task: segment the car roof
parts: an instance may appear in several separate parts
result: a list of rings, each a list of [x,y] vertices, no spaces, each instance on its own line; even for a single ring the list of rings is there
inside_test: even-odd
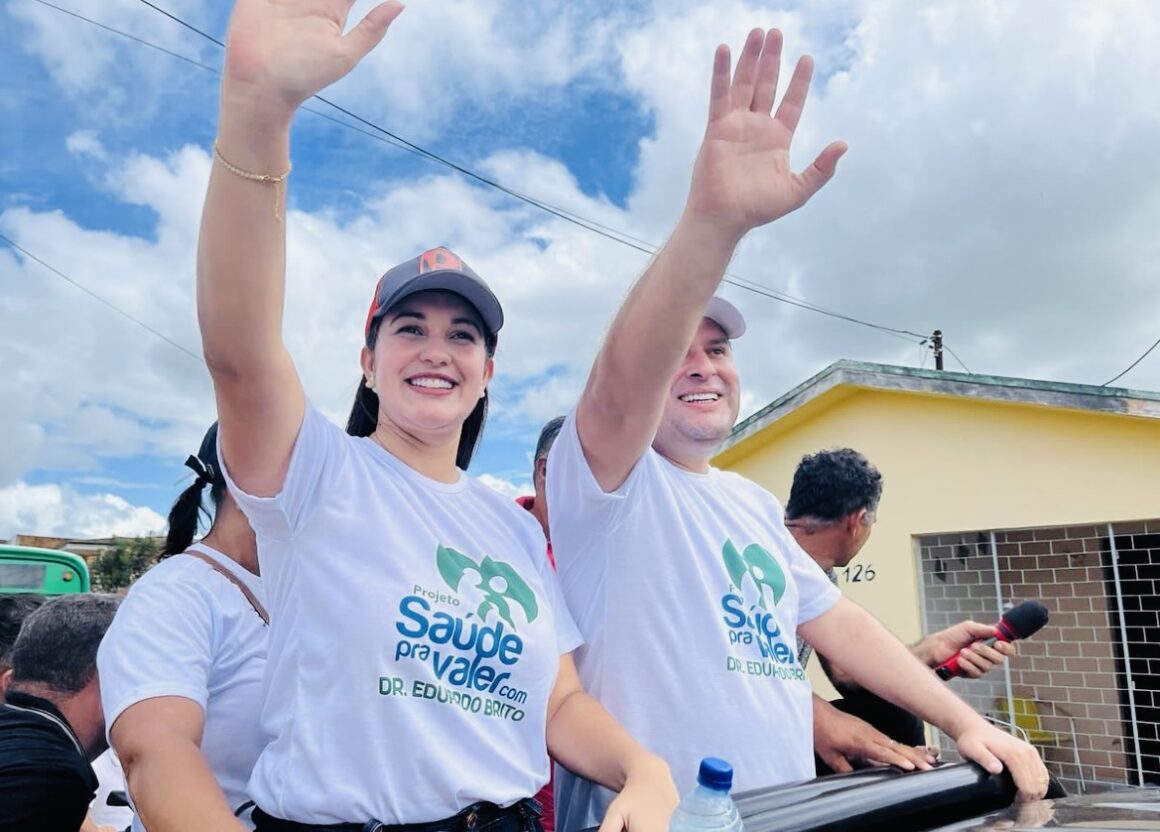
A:
[[[934,828],[928,832],[1016,832],[1044,828],[1063,828],[1073,832],[1107,832],[1111,830],[1160,830],[1160,788],[1118,787],[1106,791],[1026,804],[1019,804],[976,818]]]

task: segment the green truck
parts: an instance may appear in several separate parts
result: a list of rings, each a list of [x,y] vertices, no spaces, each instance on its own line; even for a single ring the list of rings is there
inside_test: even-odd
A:
[[[23,593],[50,596],[87,592],[91,590],[89,571],[83,559],[77,555],[64,551],[12,545],[0,544],[0,594],[16,594]]]

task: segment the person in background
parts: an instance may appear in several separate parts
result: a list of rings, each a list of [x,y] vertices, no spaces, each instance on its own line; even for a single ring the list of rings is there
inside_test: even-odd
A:
[[[585,684],[619,721],[668,762],[680,789],[691,788],[698,759],[712,753],[732,762],[739,791],[813,777],[812,690],[796,655],[796,633],[800,633],[867,688],[935,723],[958,743],[960,753],[995,774],[1008,766],[1023,801],[1045,795],[1049,776],[1036,750],[985,721],[923,666],[872,615],[843,597],[791,537],[776,497],[739,474],[712,469],[710,461],[733,428],[740,405],[740,381],[731,343],[744,332],[744,320],[734,306],[713,295],[744,235],[803,206],[831,177],[845,146],[831,143],[800,175],[789,167],[790,144],[805,103],[812,67],[808,57],[800,60],[775,115],[773,109],[781,59],[781,33],[753,30],[732,73],[728,47],[719,47],[714,60],[707,129],[694,167],[687,202],[672,234],[626,297],[608,330],[576,409],[567,417],[547,462],[553,547],[564,595],[586,641],[575,661]],[[599,787],[558,771],[557,828],[571,832],[597,821],[609,798]]]
[[[548,522],[548,511],[546,495],[546,463],[548,454],[563,422],[563,416],[550,419],[543,427],[536,445],[533,460],[533,495],[517,497],[516,502],[535,517],[543,531],[546,544],[545,555],[554,570],[555,565]],[[543,811],[541,822],[545,832],[554,832],[555,827],[554,794],[554,776],[550,776],[549,781],[535,796]]]
[[[12,670],[4,702],[0,707],[0,832],[28,832],[32,830],[59,830],[69,832],[82,829],[98,783],[90,762],[107,747],[96,660],[98,645],[113,618],[119,599],[102,593],[60,596],[42,605],[26,619],[12,650]]]
[[[268,632],[254,533],[227,489],[217,455],[217,424],[206,432],[197,454],[186,461],[196,479],[176,500],[168,515],[168,532],[160,562],[134,583],[122,604],[97,654],[110,741],[121,759],[135,811],[134,832],[192,832],[208,828],[206,818],[236,816],[213,829],[250,829],[248,818],[235,817],[247,808],[246,783],[265,741],[259,723]],[[203,515],[213,519],[206,535],[194,543]]]
[[[516,502],[534,516],[542,528],[547,544],[546,555],[554,570],[555,561],[551,543],[546,487],[547,458],[550,450],[558,435],[564,421],[563,415],[550,420],[543,426],[536,445],[533,462],[533,495],[518,497]]]
[[[23,621],[46,601],[43,596],[32,594],[0,595],[0,701],[2,701],[11,675],[11,653]],[[116,822],[100,825],[105,821],[110,820],[117,810],[103,810],[103,794],[106,784],[115,784],[119,781],[116,774],[106,770],[113,755],[107,750],[91,762],[98,779],[98,788],[90,813],[81,827],[81,832],[112,832],[130,822],[132,812],[125,815],[123,809],[117,816],[118,820],[123,819],[123,823],[118,828]]]
[[[29,594],[11,594],[9,595],[0,595],[0,698],[2,698],[7,688],[11,673],[12,664],[11,660],[12,650],[25,619],[45,602],[44,596]]]
[[[883,487],[881,473],[861,454],[849,448],[823,451],[803,457],[795,472],[785,512],[785,525],[799,544],[837,586],[837,570],[849,565],[870,539]],[[820,665],[842,697],[830,703],[814,696],[814,741],[818,775],[850,770],[858,764],[884,765],[894,763],[899,743],[925,751],[924,723],[914,715],[859,686],[849,675],[819,652]],[[982,641],[994,635],[993,627],[969,620],[928,636],[909,648],[913,655],[932,669],[961,650],[960,664],[967,675],[976,679],[1015,654],[1015,645],[1005,641],[989,646]],[[799,637],[799,663],[805,668],[812,648]]]

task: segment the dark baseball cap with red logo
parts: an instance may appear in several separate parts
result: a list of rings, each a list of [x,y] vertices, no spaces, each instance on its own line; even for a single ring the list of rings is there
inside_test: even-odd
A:
[[[403,299],[418,292],[439,290],[452,292],[461,296],[476,309],[489,333],[497,334],[502,327],[504,319],[501,305],[486,283],[461,259],[446,247],[437,247],[388,270],[379,280],[367,315],[364,332],[368,345],[373,324],[393,306]]]

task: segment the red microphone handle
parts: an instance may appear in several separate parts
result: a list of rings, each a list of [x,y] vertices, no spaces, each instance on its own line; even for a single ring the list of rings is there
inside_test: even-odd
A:
[[[936,675],[941,679],[946,681],[954,677],[963,675],[959,665],[959,659],[963,649],[961,649],[935,668]],[[998,641],[1012,641],[1017,639],[1018,635],[1006,625],[1005,621],[1001,619],[995,626],[995,635],[983,641],[989,646],[993,646]]]

